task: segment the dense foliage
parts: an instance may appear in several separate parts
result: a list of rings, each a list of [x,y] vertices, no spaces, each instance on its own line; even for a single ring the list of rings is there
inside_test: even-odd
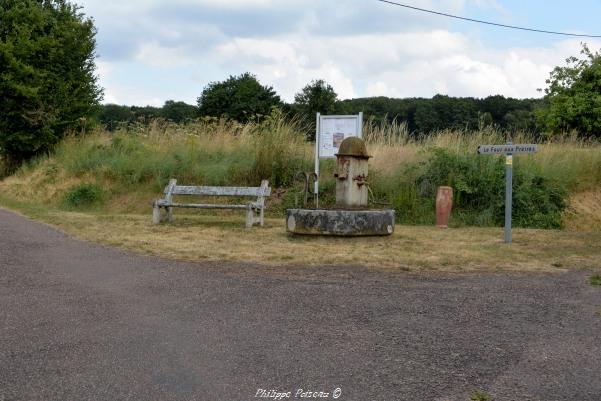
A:
[[[111,104],[101,105],[98,117],[98,121],[109,130],[113,131],[119,127],[121,123],[136,123],[140,122],[146,124],[156,119],[160,118],[180,124],[188,122],[198,116],[198,107],[179,101],[167,100],[162,107],[144,106],[145,107],[135,106],[130,106]]]
[[[437,95],[430,99],[422,98],[413,98],[397,99],[385,97],[361,98],[340,101],[337,106],[337,112],[345,114],[355,114],[362,110],[366,118],[373,118],[380,121],[385,120],[390,121],[394,120],[406,122],[410,132],[421,135],[437,130],[446,129],[477,130],[489,125],[512,131],[520,130],[534,133],[540,129],[536,126],[535,111],[543,102],[538,99],[517,99],[496,95],[481,99],[469,97],[465,98],[451,97],[443,95]]]
[[[0,4],[0,96],[2,103],[0,110],[0,153],[13,165],[48,150],[60,140],[69,129],[82,129],[89,121],[102,95],[95,74],[95,30],[92,20],[80,13],[77,6],[65,0],[3,0]]]
[[[537,124],[535,112],[544,102],[539,99],[518,99],[508,98],[498,95],[482,99],[470,98],[460,98],[438,95],[430,99],[422,98],[397,99],[384,97],[362,98],[341,101],[336,99],[336,94],[329,84],[314,81],[297,94],[295,103],[281,106],[288,114],[301,116],[306,123],[308,139],[312,139],[314,132],[313,126],[316,111],[326,114],[356,114],[363,110],[366,120],[373,119],[375,123],[398,121],[405,122],[410,132],[418,136],[442,129],[458,129],[477,130],[490,125],[510,131],[524,131],[534,133],[540,132],[540,128]],[[204,115],[197,107],[180,102],[167,101],[163,107],[151,107],[106,105],[102,106],[99,118],[100,122],[109,129],[115,129],[119,122],[138,122],[147,123],[156,118],[162,118],[180,123]],[[181,109],[183,114],[172,113],[173,109]]]
[[[91,206],[100,203],[104,195],[102,187],[97,184],[83,183],[69,189],[63,196],[63,203],[66,208],[78,208]]]
[[[239,76],[230,76],[227,80],[220,82],[213,82],[208,85],[197,100],[200,114],[204,116],[208,116],[219,117],[224,116],[243,123],[269,115],[273,107],[281,105],[280,97],[276,94],[272,87],[262,85],[255,76],[249,73],[245,73]]]
[[[415,180],[418,198],[432,207],[436,188],[441,185],[453,186],[455,214],[466,225],[493,225],[502,226],[504,222],[505,196],[505,171],[503,158],[485,157],[473,153],[454,153],[442,148],[434,148],[429,153],[429,157],[423,162],[424,167]],[[551,180],[532,169],[516,168],[514,172],[513,221],[514,225],[520,227],[561,228],[562,224],[561,214],[567,205],[567,190],[556,180]]]
[[[309,123],[309,127],[314,127],[316,113],[320,113],[325,115],[330,114],[334,114],[336,110],[337,99],[337,95],[332,86],[320,79],[312,81],[308,84],[298,93],[294,97],[294,104],[290,106],[294,113],[302,117],[305,121]],[[314,140],[314,129],[309,129],[308,134],[308,139]]]
[[[601,137],[601,54],[598,52],[592,53],[584,44],[581,53],[582,59],[572,56],[566,60],[568,66],[562,67],[556,67],[550,74],[550,78],[546,81],[549,86],[545,91],[546,107],[540,113],[542,121],[550,132],[557,133],[574,130],[583,136],[594,137]]]

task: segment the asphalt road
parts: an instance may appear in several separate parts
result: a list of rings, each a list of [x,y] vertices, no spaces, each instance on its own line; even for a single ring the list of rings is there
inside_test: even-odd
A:
[[[0,209],[0,401],[17,400],[272,400],[270,390],[290,393],[290,399],[303,399],[297,390],[323,392],[324,399],[385,401],[396,400],[469,400],[476,389],[494,400],[601,400],[601,317],[596,313],[601,307],[601,289],[586,285],[587,271],[540,275],[496,273],[470,274],[446,274],[376,273],[357,266],[310,268],[279,268],[233,264],[192,264],[141,256],[69,238],[53,229]]]

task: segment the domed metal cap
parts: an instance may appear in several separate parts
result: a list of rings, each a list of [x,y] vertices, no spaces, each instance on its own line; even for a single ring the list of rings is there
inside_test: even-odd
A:
[[[366,158],[366,159],[371,157],[367,152],[366,144],[362,139],[355,137],[349,137],[344,139],[339,148],[338,152],[335,156],[347,156],[361,158]]]

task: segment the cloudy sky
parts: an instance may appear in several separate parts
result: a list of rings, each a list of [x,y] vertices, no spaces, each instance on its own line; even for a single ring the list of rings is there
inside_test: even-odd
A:
[[[105,92],[104,102],[131,105],[162,105],[167,99],[180,100],[193,104],[206,84],[248,71],[254,73],[262,83],[273,86],[285,101],[290,101],[301,88],[313,79],[324,79],[334,87],[340,98],[372,96],[411,97],[430,97],[436,94],[483,97],[496,94],[514,97],[538,97],[551,69],[579,51],[581,39],[510,30],[445,18],[369,0],[76,0],[85,14],[94,18],[98,33],[98,73]],[[601,13],[601,2],[597,0],[411,0],[399,0],[401,3],[498,23],[574,33],[601,34],[598,18]],[[601,41],[586,39],[591,48],[600,49]]]

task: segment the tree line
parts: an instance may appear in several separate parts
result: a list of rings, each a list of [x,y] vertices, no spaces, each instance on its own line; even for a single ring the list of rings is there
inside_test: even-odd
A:
[[[296,94],[292,103],[284,103],[271,86],[262,85],[252,73],[246,73],[239,76],[231,76],[225,81],[211,83],[204,88],[195,105],[169,100],[161,107],[120,106],[112,104],[102,106],[98,118],[100,123],[112,130],[124,122],[139,122],[146,123],[159,117],[178,123],[184,123],[200,117],[226,117],[240,122],[257,121],[270,113],[272,107],[278,107],[288,114],[299,116],[310,125],[315,122],[315,113],[330,114],[356,114],[363,111],[365,118],[377,122],[398,120],[405,122],[410,132],[421,135],[434,131],[448,129],[458,129],[473,130],[492,125],[502,129],[527,131],[535,133],[544,128],[537,116],[544,103],[543,99],[521,99],[507,98],[501,95],[490,96],[482,99],[470,97],[451,97],[444,95],[437,95],[432,98],[410,98],[400,99],[384,97],[375,97],[339,100],[334,88],[323,80],[315,80],[309,83]]]
[[[351,114],[364,113],[364,118],[379,122],[405,121],[409,130],[417,135],[443,129],[459,129],[474,130],[489,126],[494,126],[502,129],[527,131],[534,133],[541,131],[544,127],[537,120],[537,111],[543,107],[544,101],[540,99],[521,99],[507,98],[501,95],[490,96],[482,99],[470,97],[451,97],[444,95],[437,95],[432,98],[406,98],[402,99],[383,97],[374,97],[338,100],[334,92],[330,101],[312,104],[312,97],[298,98],[299,102],[289,103],[274,100],[265,104],[260,111],[252,114],[247,118],[243,115],[237,116],[238,121],[260,120],[262,116],[267,115],[272,107],[279,107],[290,115],[298,115],[308,123],[314,122],[316,112],[327,114]],[[144,107],[109,104],[100,107],[98,121],[111,131],[124,122],[140,122],[145,123],[160,118],[178,123],[185,123],[201,117],[233,117],[219,108],[207,111],[197,105],[169,100],[161,107],[148,106]],[[244,103],[235,107],[245,111]],[[312,82],[309,87],[316,84]]]

